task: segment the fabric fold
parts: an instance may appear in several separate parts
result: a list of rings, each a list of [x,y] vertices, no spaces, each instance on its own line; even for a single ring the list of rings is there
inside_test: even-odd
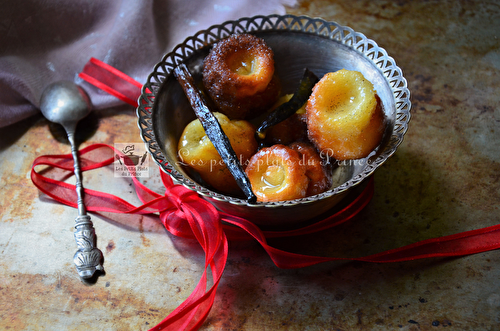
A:
[[[7,126],[38,113],[39,101],[44,88],[55,81],[68,80],[81,85],[90,96],[94,109],[105,109],[123,104],[123,100],[114,98],[78,77],[90,57],[98,58],[107,64],[124,71],[136,81],[145,81],[151,70],[161,57],[187,37],[214,24],[255,15],[285,14],[285,6],[295,6],[296,0],[260,0],[244,1],[222,0],[172,0],[168,1],[154,0],[137,1],[133,0],[107,1],[94,0],[69,2],[61,0],[44,1],[38,0],[23,2],[12,0],[4,0],[0,12],[0,43],[2,47],[0,58],[0,127]]]

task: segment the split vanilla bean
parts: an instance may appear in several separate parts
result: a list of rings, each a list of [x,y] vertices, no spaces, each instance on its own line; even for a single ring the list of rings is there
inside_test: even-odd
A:
[[[256,139],[261,140],[265,139],[267,129],[283,121],[291,116],[299,110],[307,101],[312,92],[313,86],[320,80],[313,72],[306,68],[304,72],[298,88],[289,101],[282,104],[272,111],[259,127],[256,132]]]
[[[250,182],[239,161],[238,157],[234,151],[226,134],[225,134],[216,118],[208,107],[203,95],[197,87],[189,70],[185,64],[179,64],[173,71],[174,75],[177,79],[190,103],[191,106],[202,125],[207,136],[210,140],[233,176],[246,197],[248,202],[252,203],[256,203],[256,197],[252,190]]]

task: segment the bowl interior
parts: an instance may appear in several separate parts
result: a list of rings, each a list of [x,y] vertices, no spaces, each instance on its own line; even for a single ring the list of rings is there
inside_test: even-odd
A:
[[[206,197],[222,209],[229,206],[230,212],[245,216],[249,209],[253,215],[258,208],[266,208],[262,215],[269,215],[269,208],[287,208],[296,209],[297,205],[311,205],[321,200],[325,210],[334,205],[341,194],[364,180],[393,153],[401,142],[408,126],[410,105],[409,94],[404,77],[392,58],[374,42],[364,36],[338,24],[317,19],[287,15],[276,16],[245,18],[235,22],[227,22],[219,26],[215,26],[188,39],[163,58],[149,78],[143,89],[138,108],[139,124],[143,139],[156,162],[176,180]],[[180,86],[171,73],[175,65],[182,62],[186,64],[197,81],[201,80],[202,63],[213,43],[233,33],[253,33],[264,39],[274,52],[276,73],[282,83],[282,93],[293,93],[297,87],[305,68],[312,70],[319,78],[328,72],[344,69],[359,71],[373,84],[382,103],[386,120],[386,130],[381,145],[365,159],[347,161],[336,164],[333,175],[333,184],[331,190],[316,196],[297,200],[273,203],[260,203],[251,206],[241,197],[230,197],[208,189],[196,175],[185,168],[179,163],[177,156],[177,143],[184,128],[195,116]],[[258,27],[252,26],[247,22],[260,22]],[[298,211],[291,211],[294,216]],[[305,210],[312,207],[306,206]]]

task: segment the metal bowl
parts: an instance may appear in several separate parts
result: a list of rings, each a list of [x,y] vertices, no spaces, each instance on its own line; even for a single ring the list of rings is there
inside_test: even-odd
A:
[[[279,226],[303,221],[326,213],[340,201],[348,192],[366,180],[383,163],[392,155],[403,140],[410,118],[410,93],[401,70],[387,53],[373,41],[347,27],[323,19],[289,15],[273,15],[245,18],[216,25],[197,33],[178,45],[157,64],[143,87],[137,110],[138,122],[142,138],[155,162],[177,182],[197,192],[221,211],[249,219],[257,224]],[[224,195],[207,188],[197,176],[180,165],[177,156],[177,142],[184,128],[195,116],[180,86],[171,72],[179,63],[185,63],[196,78],[200,78],[203,58],[208,54],[212,44],[230,35],[248,32],[262,38],[274,50],[276,71],[280,79],[284,93],[294,93],[304,69],[309,68],[319,77],[328,72],[336,71],[342,68],[359,71],[373,84],[382,102],[387,124],[383,140],[379,147],[366,158],[338,163],[333,173],[333,184],[330,190],[318,195],[290,201],[249,204],[244,198]]]

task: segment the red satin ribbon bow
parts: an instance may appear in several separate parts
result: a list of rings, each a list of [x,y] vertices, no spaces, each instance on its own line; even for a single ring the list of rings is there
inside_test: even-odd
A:
[[[205,253],[205,269],[197,286],[188,298],[162,321],[150,330],[197,330],[205,320],[213,304],[217,287],[226,264],[228,252],[228,238],[232,240],[255,239],[261,244],[275,264],[281,268],[300,268],[324,262],[339,260],[353,260],[379,263],[398,262],[433,257],[458,256],[473,254],[500,248],[500,225],[465,232],[453,235],[425,240],[410,245],[368,256],[355,258],[321,257],[304,255],[287,252],[268,246],[267,238],[297,236],[317,232],[340,224],[352,218],[367,205],[373,196],[374,186],[372,178],[361,193],[343,209],[318,222],[300,229],[279,232],[263,231],[246,219],[219,212],[215,207],[192,191],[180,185],[175,185],[167,174],[160,171],[166,194],[161,195],[151,190],[132,177],[137,195],[143,204],[137,207],[113,195],[88,189],[84,193],[84,202],[88,211],[139,214],[159,213],[159,217],[167,230],[176,236],[195,238],[201,245]],[[71,153],[66,155],[40,156],[34,161],[31,173],[32,181],[41,191],[59,202],[77,208],[75,186],[43,175],[34,169],[38,166],[43,165],[62,170],[67,178],[73,174],[73,161]],[[140,92],[141,85],[117,70],[95,59],[91,59],[80,76],[92,84],[98,82],[97,86],[131,104],[136,105]],[[112,147],[104,144],[94,144],[81,150],[82,172],[110,165],[114,162],[114,155],[121,153]],[[212,271],[213,285],[207,290],[207,268]]]

